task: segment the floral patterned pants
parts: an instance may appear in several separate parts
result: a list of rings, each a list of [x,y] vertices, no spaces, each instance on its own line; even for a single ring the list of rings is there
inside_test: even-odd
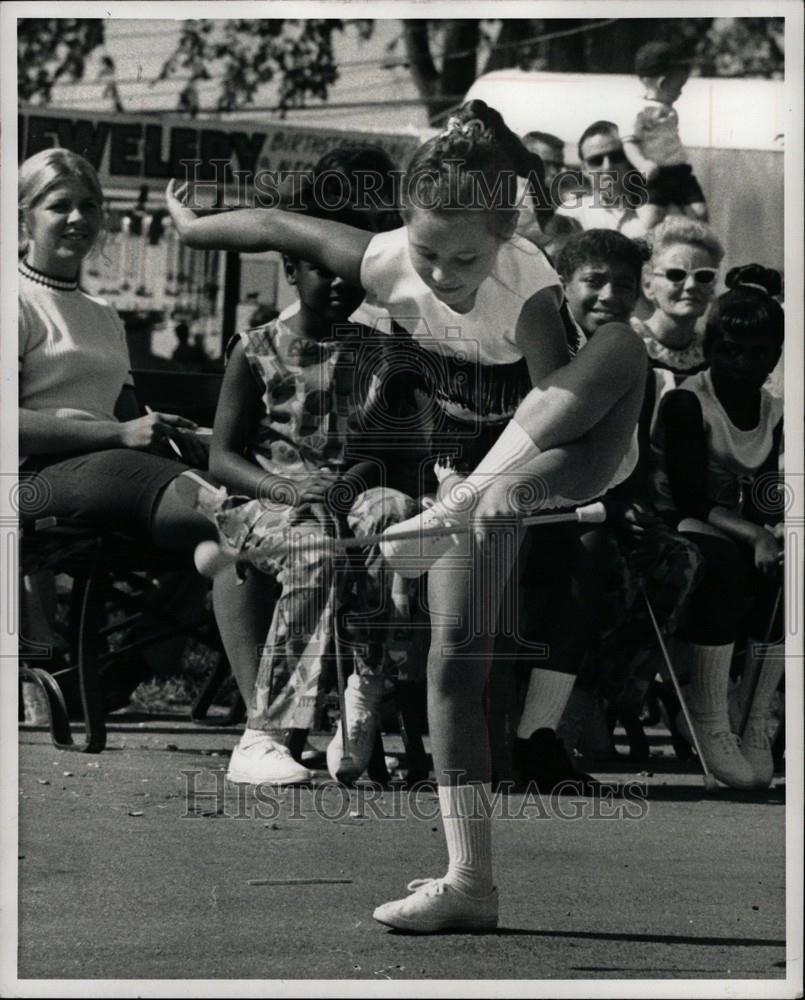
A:
[[[264,501],[227,498],[214,516],[224,541],[240,551],[240,560],[274,577],[281,588],[265,642],[261,650],[254,700],[247,723],[249,728],[276,731],[313,727],[323,697],[326,668],[334,659],[334,618],[338,611],[341,650],[354,664],[354,672],[385,686],[414,672],[412,606],[417,581],[404,580],[388,569],[376,544],[348,553],[334,554],[321,546],[321,539],[331,533],[321,509],[314,508],[302,519],[294,508]],[[382,532],[388,526],[413,516],[419,508],[407,495],[381,486],[359,493],[344,516],[345,533],[358,538]]]

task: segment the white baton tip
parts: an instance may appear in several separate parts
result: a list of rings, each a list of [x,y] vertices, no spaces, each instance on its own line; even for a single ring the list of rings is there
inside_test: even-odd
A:
[[[228,565],[235,561],[232,555],[224,551],[220,545],[214,541],[209,540],[199,543],[194,552],[194,563],[199,574],[212,579]]]
[[[582,523],[601,523],[606,521],[606,510],[605,505],[601,502],[597,502],[577,509],[576,514],[577,520]]]

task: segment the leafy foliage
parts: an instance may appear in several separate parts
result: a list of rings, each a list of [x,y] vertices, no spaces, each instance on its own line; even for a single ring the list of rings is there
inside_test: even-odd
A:
[[[87,57],[104,44],[104,19],[37,19],[25,18],[18,21],[18,91],[20,99],[27,101],[37,98],[46,104],[51,98],[53,87],[63,80],[75,81],[83,79]]]
[[[784,19],[783,18],[711,18],[617,19],[613,23],[567,19],[409,19],[400,21],[400,34],[386,46],[385,66],[406,65],[432,118],[439,117],[460,99],[480,72],[509,67],[582,72],[630,72],[635,49],[646,40],[664,39],[684,46],[697,60],[701,75],[782,77],[784,70]],[[216,107],[224,112],[249,107],[262,87],[275,83],[279,112],[302,106],[310,99],[326,100],[339,75],[334,48],[336,36],[352,30],[361,42],[372,38],[375,22],[369,19],[268,19],[184,20],[175,50],[165,62],[155,80],[182,79],[177,108],[193,116],[201,110],[199,84],[215,78],[218,88]],[[21,19],[18,23],[18,83],[20,100],[48,103],[57,82],[83,80],[89,56],[101,49],[102,57],[98,79],[103,85],[103,95],[118,110],[124,109],[111,57],[104,52],[104,19]]]
[[[327,99],[329,88],[338,77],[333,46],[333,34],[343,31],[347,22],[336,19],[266,19],[252,20],[233,19],[225,21],[198,20],[184,22],[176,50],[163,65],[157,80],[169,79],[181,70],[190,75],[179,96],[180,108],[193,114],[199,110],[197,83],[214,77],[220,80],[217,107],[221,110],[235,110],[252,104],[259,88],[274,81],[278,83],[278,105],[281,110],[303,105],[308,97]],[[365,36],[369,22],[359,22],[359,31]]]

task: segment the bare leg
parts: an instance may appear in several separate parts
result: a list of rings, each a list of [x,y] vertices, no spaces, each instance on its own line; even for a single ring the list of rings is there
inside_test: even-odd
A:
[[[275,584],[271,577],[257,572],[248,573],[244,581],[240,583],[233,567],[227,567],[213,579],[213,605],[217,623],[228,659],[248,712],[247,725],[251,726],[251,716],[255,713],[254,692],[261,647],[264,643],[274,601]]]
[[[46,646],[52,651],[58,642],[55,630],[56,606],[55,577],[51,571],[41,571],[24,576],[20,600],[21,624],[21,640],[36,646]]]
[[[480,541],[468,535],[462,536],[460,545],[434,564],[428,575],[428,602],[431,619],[431,642],[428,660],[428,713],[434,764],[439,784],[446,785],[490,780],[490,760],[484,703],[484,691],[491,663],[499,605],[515,563],[522,535],[515,528],[492,529]],[[455,484],[455,478],[442,483],[442,493]],[[455,772],[461,772],[457,782]]]
[[[161,495],[154,513],[151,528],[152,539],[156,545],[166,548],[190,548],[206,540],[217,540],[218,533],[214,525],[201,513],[193,508],[179,494],[176,482],[183,477],[179,476],[168,484]]]

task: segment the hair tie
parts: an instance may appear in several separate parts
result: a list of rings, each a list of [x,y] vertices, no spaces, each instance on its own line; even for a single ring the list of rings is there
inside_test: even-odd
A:
[[[452,116],[448,119],[445,131],[441,134],[445,137],[459,136],[465,139],[472,139],[482,134],[485,130],[485,125],[479,118],[473,118],[464,122],[457,116]]]
[[[735,287],[745,287],[757,289],[766,294],[767,295],[771,294],[767,288],[763,285],[759,283],[738,280],[738,281]]]

